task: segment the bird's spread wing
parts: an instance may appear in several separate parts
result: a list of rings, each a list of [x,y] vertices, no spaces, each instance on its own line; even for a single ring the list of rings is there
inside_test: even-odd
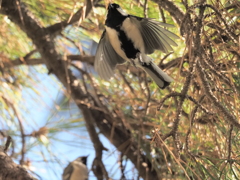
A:
[[[179,37],[173,33],[163,28],[164,27],[175,27],[172,25],[156,21],[150,18],[142,18],[134,16],[130,16],[131,20],[138,24],[141,34],[143,38],[145,48],[145,52],[146,54],[150,54],[154,52],[154,50],[160,50],[164,52],[164,53],[168,53],[169,51],[173,51],[172,47],[170,46],[177,46],[176,42],[175,44],[175,39],[178,39]]]
[[[115,67],[117,64],[121,64],[125,62],[125,60],[118,55],[115,51],[110,43],[109,39],[107,35],[106,31],[104,31],[100,40],[95,57],[95,60],[94,67],[96,71],[99,75],[102,78],[106,80],[110,79],[113,75],[114,73],[113,71]]]
[[[70,180],[72,172],[73,172],[73,167],[69,162],[68,166],[64,169],[64,172],[62,176],[62,180]]]

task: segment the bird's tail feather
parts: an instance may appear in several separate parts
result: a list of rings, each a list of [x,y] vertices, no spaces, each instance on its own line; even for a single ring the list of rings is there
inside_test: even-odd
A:
[[[143,63],[141,66],[142,68],[152,79],[161,89],[163,89],[169,85],[173,80],[173,79],[160,69],[156,64],[151,61],[148,63]]]

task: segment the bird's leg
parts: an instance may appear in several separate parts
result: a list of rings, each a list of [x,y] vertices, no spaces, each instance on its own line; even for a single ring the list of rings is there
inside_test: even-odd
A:
[[[137,59],[139,64],[144,65],[146,63],[143,59],[143,57],[141,53],[138,53],[137,56],[136,60]]]
[[[137,55],[136,56],[140,64],[141,63],[143,62],[142,59],[141,53],[137,53]]]
[[[142,65],[146,64],[146,63],[143,58],[143,56],[140,52],[138,53],[137,54],[135,59],[131,58],[133,59],[130,59],[130,63],[131,62],[133,66],[137,67],[137,65]]]
[[[136,67],[136,64],[135,59],[130,59],[131,62],[134,67]]]

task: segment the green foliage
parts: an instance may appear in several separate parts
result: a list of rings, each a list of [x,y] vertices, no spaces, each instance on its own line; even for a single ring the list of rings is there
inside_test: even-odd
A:
[[[159,89],[145,73],[127,64],[119,66],[115,69],[115,77],[108,81],[101,80],[92,70],[92,62],[88,62],[86,67],[80,62],[71,62],[65,67],[71,69],[73,65],[80,65],[80,71],[79,82],[86,95],[86,101],[80,102],[90,108],[99,109],[93,102],[93,97],[97,97],[102,106],[100,110],[109,113],[108,115],[118,120],[131,135],[133,142],[138,144],[138,150],[145,154],[159,174],[164,179],[238,179],[240,173],[239,128],[233,124],[226,112],[230,114],[239,122],[239,95],[240,89],[239,66],[239,43],[236,43],[239,33],[239,5],[227,8],[237,1],[212,1],[205,1],[209,6],[205,7],[200,34],[195,33],[197,32],[200,5],[191,0],[187,6],[179,0],[173,2],[180,11],[190,18],[192,23],[188,30],[184,33],[180,33],[186,23],[176,24],[173,17],[164,8],[152,1],[147,2],[148,7],[144,10],[144,1],[117,1],[127,12],[137,16],[153,18],[160,20],[166,19],[166,23],[173,24],[177,27],[170,30],[183,38],[175,41],[179,44],[169,56],[156,50],[151,56],[174,80],[170,87],[163,90]],[[72,106],[68,98],[55,102],[56,97],[52,95],[53,91],[66,92],[67,87],[62,87],[56,79],[49,84],[42,84],[43,79],[50,77],[42,76],[48,72],[44,64],[44,59],[38,67],[26,66],[23,57],[35,49],[34,45],[24,32],[5,15],[0,15],[1,28],[0,33],[0,55],[1,63],[5,65],[19,59],[24,63],[0,68],[0,97],[1,129],[11,135],[17,148],[11,155],[17,159],[21,158],[22,137],[26,137],[26,154],[31,153],[43,159],[53,171],[57,171],[51,161],[61,164],[60,156],[61,152],[55,149],[55,144],[61,143],[73,147],[81,148],[80,138],[84,138],[79,133],[79,129],[85,132],[82,114],[76,106]],[[54,40],[57,51],[63,56],[74,54],[88,55],[83,49],[91,48],[87,40],[92,39],[98,41],[104,28],[106,9],[102,6],[106,5],[102,0],[90,13],[86,19],[70,25],[63,29]],[[70,20],[73,14],[84,6],[85,1],[61,0],[23,0],[36,19],[45,28],[65,20]],[[189,72],[200,55],[200,61],[207,80],[208,89],[197,68]],[[43,94],[49,94],[54,102],[50,106],[43,103],[41,99]],[[29,107],[37,108],[40,103],[45,104],[35,116],[30,113]],[[33,61],[41,58],[37,51],[29,56]],[[45,114],[41,123],[35,121],[35,117]],[[66,135],[74,134],[70,140],[62,138]],[[191,82],[186,81],[192,72]],[[200,43],[194,41],[200,35]],[[201,51],[197,48],[197,43],[201,44]],[[160,6],[164,13],[164,18],[160,12]],[[24,135],[21,131],[21,124],[24,128]],[[108,174],[114,174],[116,169],[114,169]],[[82,145],[89,148],[89,143]],[[217,99],[215,104],[211,98]],[[138,178],[135,173],[133,178]],[[187,92],[183,91],[187,86]],[[34,163],[37,159],[31,159]],[[223,107],[224,111],[218,107]]]

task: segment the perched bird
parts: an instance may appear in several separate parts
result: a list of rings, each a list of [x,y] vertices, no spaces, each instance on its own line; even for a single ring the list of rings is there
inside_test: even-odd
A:
[[[76,159],[68,164],[68,165],[64,170],[63,174],[62,175],[62,180],[88,180],[88,170],[86,164],[87,166],[87,157],[89,156],[81,156]]]
[[[119,5],[114,3],[112,4],[110,3],[108,7],[108,12],[107,17],[105,23],[106,28],[103,33],[98,46],[95,58],[95,62],[94,66],[96,71],[100,77],[106,80],[110,79],[114,74],[113,70],[117,64],[121,64],[129,60],[132,64],[141,68],[152,78],[159,87],[163,89],[170,84],[173,80],[155,64],[153,62],[151,58],[146,55],[151,54],[156,50],[160,50],[166,53],[173,50],[171,46],[178,46],[173,39],[179,38],[178,36],[167,30],[162,27],[174,27],[173,25],[167,24],[160,22],[154,20],[150,18],[143,18],[127,14],[125,11],[123,11]]]

